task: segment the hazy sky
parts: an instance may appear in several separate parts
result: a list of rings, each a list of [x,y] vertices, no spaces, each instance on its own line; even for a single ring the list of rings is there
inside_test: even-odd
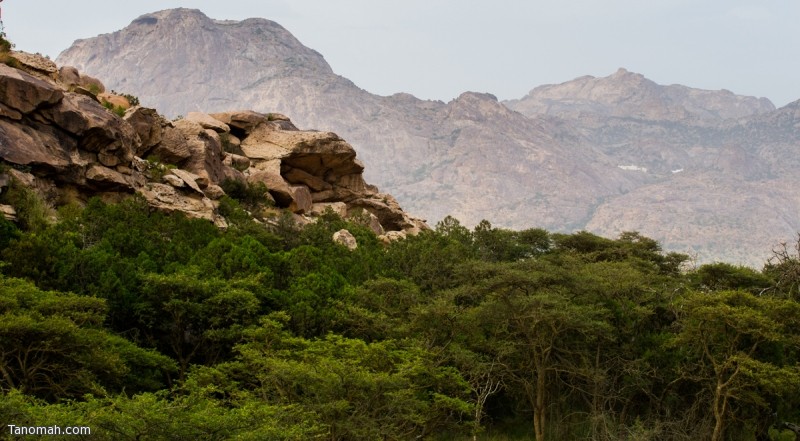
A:
[[[778,107],[800,98],[800,0],[551,0],[478,0],[227,0],[221,1],[135,0],[0,0],[6,32],[18,49],[56,56],[76,39],[119,30],[144,13],[175,7],[198,8],[214,19],[268,18],[282,24],[304,44],[322,53],[335,71],[371,92],[383,95],[406,91],[421,98],[449,100],[466,90],[493,93],[502,99],[519,98],[537,85],[564,82],[583,75],[606,76],[622,66],[662,84],[681,84],[704,89],[729,89],[736,93],[770,98]]]

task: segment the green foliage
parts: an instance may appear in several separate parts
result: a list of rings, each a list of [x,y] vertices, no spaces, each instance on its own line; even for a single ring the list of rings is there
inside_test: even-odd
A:
[[[125,114],[126,109],[123,107],[118,105],[114,105],[114,104],[108,101],[103,101],[102,104],[104,107],[119,117],[123,117]],[[98,86],[92,85],[93,86],[97,87]],[[98,91],[99,93],[99,88]]]
[[[0,391],[17,389],[27,394],[48,399],[78,397],[86,393],[97,393],[107,390],[140,390],[154,389],[160,386],[161,372],[167,372],[173,368],[171,361],[154,352],[141,349],[124,339],[109,333],[101,327],[104,318],[105,304],[101,299],[71,294],[39,290],[29,282],[0,275],[0,379]]]
[[[483,220],[475,227],[473,235],[473,242],[480,260],[497,262],[504,261],[510,262],[530,258],[544,254],[550,249],[550,240],[549,235],[545,230],[537,229],[530,229],[517,232],[512,230],[493,228],[488,221]]]
[[[102,92],[100,85],[94,82],[93,82],[88,85],[88,89],[90,93],[96,96]],[[104,102],[104,107],[109,108]]]
[[[721,290],[742,289],[747,290],[754,294],[758,294],[763,292],[771,286],[771,282],[767,276],[748,267],[736,266],[725,263],[704,264],[696,270],[691,276],[694,286],[700,289],[714,291]]]
[[[411,439],[434,430],[458,428],[461,417],[471,409],[461,398],[465,385],[456,370],[436,365],[430,353],[420,348],[394,341],[368,344],[360,340],[331,335],[321,339],[308,340],[290,336],[275,319],[265,319],[259,327],[248,332],[246,342],[237,346],[238,356],[235,361],[210,369],[200,370],[193,379],[200,385],[221,384],[224,390],[238,389],[248,399],[259,399],[271,404],[296,403],[315,414],[317,419],[327,427],[329,439],[351,440],[374,439]]]
[[[0,220],[0,420],[29,425],[87,425],[96,429],[92,439],[416,439],[660,439],[780,439],[778,421],[800,421],[800,335],[795,252],[787,250],[761,272],[725,264],[705,265],[688,273],[682,266],[686,256],[663,253],[657,242],[633,232],[612,240],[586,233],[554,234],[538,229],[511,231],[482,222],[472,230],[447,217],[432,230],[384,246],[368,227],[327,212],[311,225],[298,228],[289,212],[261,224],[247,210],[261,205],[265,188],[236,187],[219,201],[218,211],[227,217],[230,227],[222,231],[208,221],[152,212],[140,196],[112,205],[93,199],[84,207],[63,206],[55,223],[41,200],[18,188],[2,196],[24,207],[20,228]],[[352,251],[332,242],[333,232],[347,228],[360,244]]]
[[[0,53],[7,53],[11,51],[14,45],[8,40],[7,39],[5,33],[3,32],[4,33],[0,33]]]
[[[4,216],[0,216],[0,252],[10,244],[14,240],[18,238],[20,233],[18,229],[15,224],[7,220]]]
[[[682,312],[677,323],[679,331],[670,345],[681,348],[685,358],[681,371],[685,379],[702,387],[706,393],[698,396],[714,419],[714,425],[709,435],[712,440],[724,439],[726,431],[741,431],[743,422],[758,414],[759,408],[769,408],[774,399],[792,399],[800,390],[800,369],[795,362],[789,364],[784,357],[800,349],[800,305],[792,301],[766,297],[759,297],[743,291],[725,291],[707,294],[691,293],[679,300]],[[782,352],[783,356],[775,357]]]
[[[123,97],[128,101],[131,106],[136,106],[140,105],[140,101],[138,97],[130,94],[124,93],[119,93],[113,90],[112,89],[111,94],[118,95]]]
[[[234,179],[227,179],[222,182],[221,187],[228,196],[236,200],[249,210],[253,211],[265,207],[274,206],[266,185],[262,182],[258,182],[250,184]]]
[[[0,202],[13,206],[17,213],[17,223],[24,231],[40,231],[46,228],[54,214],[52,209],[36,191],[22,184],[15,179],[12,179],[7,191],[0,195]]]
[[[0,399],[0,419],[21,426],[58,426],[62,427],[83,426],[91,428],[92,432],[86,439],[111,441],[151,439],[164,440],[219,440],[238,439],[243,440],[298,441],[319,438],[324,432],[324,427],[315,422],[314,415],[304,411],[295,406],[282,406],[268,405],[254,401],[238,403],[226,403],[213,398],[213,389],[182,389],[179,394],[170,394],[166,391],[128,396],[101,397],[87,396],[84,401],[49,405],[13,390]],[[85,439],[80,436],[47,436],[54,440]]]
[[[0,32],[0,62],[14,68],[19,68],[20,64],[18,60],[10,55],[10,53],[14,46],[15,45],[6,38],[6,34],[4,32]]]

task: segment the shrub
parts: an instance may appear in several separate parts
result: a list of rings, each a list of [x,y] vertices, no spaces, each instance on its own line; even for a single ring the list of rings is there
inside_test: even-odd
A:
[[[17,213],[18,224],[24,231],[40,231],[47,227],[50,223],[50,219],[54,216],[53,210],[36,191],[25,186],[13,178],[11,184],[6,192],[0,197],[0,201],[13,206]]]
[[[116,106],[111,103],[107,101],[103,101],[102,105],[107,109],[113,113],[120,117],[123,117],[125,113],[126,109],[121,106]],[[92,85],[96,87],[98,86],[94,85]]]
[[[264,183],[260,182],[248,185],[248,184],[232,179],[225,179],[221,185],[226,194],[232,198],[240,202],[249,208],[255,208],[259,206],[272,206],[270,199],[267,197],[268,189]]]
[[[14,48],[14,44],[7,40],[4,32],[0,32],[0,62],[7,65],[11,67],[18,68],[20,67],[19,61],[10,55],[10,51]]]

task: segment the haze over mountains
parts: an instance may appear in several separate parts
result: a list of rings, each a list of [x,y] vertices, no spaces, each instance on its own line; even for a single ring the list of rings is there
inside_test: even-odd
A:
[[[695,253],[703,261],[724,260],[760,266],[775,243],[792,239],[800,227],[800,196],[796,195],[800,140],[800,101],[776,110],[767,99],[739,96],[727,91],[705,91],[677,85],[662,86],[623,69],[605,78],[583,77],[561,84],[537,87],[520,99],[500,103],[493,95],[467,92],[448,103],[421,100],[403,93],[385,97],[370,94],[332,71],[322,55],[304,46],[279,24],[261,18],[238,22],[213,20],[196,10],[177,9],[143,15],[119,32],[77,41],[56,60],[102,79],[109,88],[139,96],[143,104],[174,116],[198,110],[211,112],[246,108],[289,115],[300,128],[334,131],[350,142],[367,165],[365,178],[396,197],[408,211],[434,223],[449,213],[470,226],[485,218],[495,225],[516,228],[541,227],[558,231],[585,229],[611,237],[633,229],[662,242],[667,249]]]

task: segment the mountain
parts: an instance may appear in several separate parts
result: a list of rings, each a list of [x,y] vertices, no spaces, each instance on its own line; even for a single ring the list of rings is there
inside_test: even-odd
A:
[[[121,31],[77,41],[57,59],[104,80],[110,88],[139,96],[143,104],[155,106],[172,116],[199,110],[210,112],[246,108],[289,115],[298,126],[334,131],[350,141],[366,165],[365,178],[395,195],[408,210],[433,222],[451,214],[470,226],[485,218],[497,225],[515,228],[542,227],[558,231],[585,229],[611,236],[634,229],[661,241],[667,249],[692,252],[702,261],[722,259],[760,266],[774,244],[791,238],[800,228],[792,172],[796,156],[798,115],[788,108],[776,109],[767,99],[739,96],[727,91],[708,91],[677,85],[663,86],[623,69],[605,78],[583,77],[557,85],[539,86],[522,99],[500,102],[490,94],[466,92],[449,103],[421,100],[404,93],[384,97],[370,94],[334,72],[320,54],[304,46],[279,24],[261,18],[237,22],[214,20],[196,10],[176,9],[142,15]]]
[[[538,86],[522,99],[505,101],[507,106],[526,115],[548,114],[563,117],[574,117],[584,114],[594,114],[612,117],[624,117],[656,121],[685,121],[694,124],[703,123],[714,124],[725,120],[745,117],[774,110],[774,106],[767,98],[756,98],[736,95],[729,91],[714,91],[695,89],[680,85],[661,86],[637,73],[622,68],[608,77],[600,78],[585,76],[562,84]]]
[[[800,230],[800,200],[793,190],[799,183],[792,170],[800,165],[797,154],[800,143],[800,117],[795,103],[777,110],[768,99],[738,96],[728,91],[698,90],[679,85],[661,86],[635,73],[621,69],[605,78],[583,77],[561,84],[536,87],[522,99],[506,101],[505,105],[530,117],[553,116],[580,131],[583,147],[597,150],[611,157],[623,170],[648,176],[644,184],[625,195],[599,203],[585,225],[589,231],[612,236],[624,231],[635,230],[661,241],[673,249],[684,250],[705,260],[711,257],[758,266],[769,254],[769,246],[786,240]]]

